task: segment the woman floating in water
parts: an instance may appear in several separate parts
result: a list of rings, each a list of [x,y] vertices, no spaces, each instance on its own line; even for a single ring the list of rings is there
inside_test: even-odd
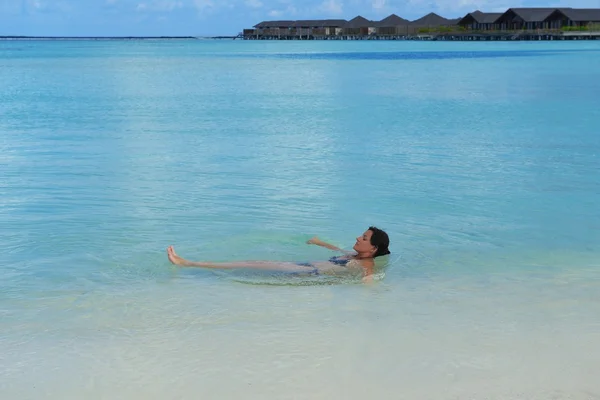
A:
[[[373,226],[367,229],[361,236],[357,237],[353,249],[355,253],[345,251],[337,247],[322,241],[316,237],[310,239],[307,243],[327,248],[336,251],[344,253],[343,256],[332,257],[326,262],[302,262],[252,261],[217,263],[189,261],[176,254],[173,246],[169,246],[167,250],[169,260],[176,265],[190,267],[197,267],[215,269],[253,269],[312,274],[316,275],[323,274],[327,275],[348,272],[362,272],[363,279],[369,280],[374,272],[375,258],[390,254],[389,247],[389,238],[386,232]]]

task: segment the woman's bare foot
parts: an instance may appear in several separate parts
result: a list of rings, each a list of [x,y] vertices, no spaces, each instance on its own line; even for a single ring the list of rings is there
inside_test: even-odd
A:
[[[176,265],[180,265],[183,266],[188,265],[188,261],[184,259],[176,254],[174,250],[173,246],[169,246],[167,249],[168,258],[170,262]]]

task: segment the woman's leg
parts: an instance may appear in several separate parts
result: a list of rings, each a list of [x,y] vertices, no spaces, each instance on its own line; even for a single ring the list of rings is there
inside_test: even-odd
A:
[[[264,261],[251,261],[237,262],[219,263],[201,262],[189,261],[177,255],[174,250],[173,246],[168,246],[167,252],[170,262],[176,265],[191,267],[197,267],[213,269],[255,269],[276,271],[313,273],[318,271],[316,267],[298,265],[293,263]]]

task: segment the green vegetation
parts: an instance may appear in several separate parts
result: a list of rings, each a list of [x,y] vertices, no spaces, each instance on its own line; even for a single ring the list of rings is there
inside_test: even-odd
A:
[[[562,27],[562,31],[566,31],[564,32],[571,31],[584,31],[588,32],[593,31],[591,32],[596,32],[600,31],[600,24],[587,24],[589,25],[579,26],[570,26]]]
[[[589,30],[588,26],[566,26],[561,28],[562,31],[587,31]]]
[[[442,27],[423,28],[419,28],[416,33],[424,33],[422,34],[431,33],[445,33],[460,32],[464,32],[465,28],[464,27],[454,26],[440,26]]]

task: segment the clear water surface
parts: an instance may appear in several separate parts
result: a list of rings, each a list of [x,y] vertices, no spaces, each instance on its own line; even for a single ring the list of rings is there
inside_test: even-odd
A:
[[[599,397],[600,318],[600,42],[449,43],[417,42],[66,41],[62,42],[0,42],[0,238],[4,247],[0,259],[0,399],[126,399],[266,398],[497,399],[587,399]],[[390,264],[374,284],[250,271],[220,272],[172,267],[164,254],[168,244],[189,259],[217,261],[256,259],[299,261],[325,259],[331,252],[304,244],[313,234],[348,249],[369,224],[387,229],[392,239]]]

